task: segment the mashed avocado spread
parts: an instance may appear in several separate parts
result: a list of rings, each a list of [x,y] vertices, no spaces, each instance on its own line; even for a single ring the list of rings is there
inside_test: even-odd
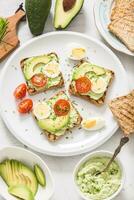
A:
[[[120,187],[121,181],[121,170],[119,166],[116,161],[113,162],[110,167],[108,171],[97,175],[96,174],[104,169],[108,162],[110,158],[105,156],[103,157],[94,157],[90,159],[81,166],[76,175],[76,182],[82,193],[83,193],[91,199],[96,200],[103,200],[109,197],[115,193],[118,189]]]

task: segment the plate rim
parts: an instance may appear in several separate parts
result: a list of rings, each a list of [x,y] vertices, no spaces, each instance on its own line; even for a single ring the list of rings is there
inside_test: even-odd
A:
[[[124,47],[123,49],[119,47],[120,46],[114,44],[111,40],[105,33],[103,27],[102,29],[101,21],[98,15],[98,10],[100,6],[100,3],[103,1],[104,3],[104,0],[99,0],[95,0],[93,9],[94,11],[93,10],[95,22],[97,29],[100,34],[111,47],[118,51],[127,55],[134,56],[134,53],[132,52],[124,45],[125,49]],[[111,4],[111,2],[115,1],[113,0],[109,0],[108,3]],[[119,42],[123,44],[123,43],[119,41]]]
[[[2,112],[2,109],[0,105],[0,115],[7,127],[10,133],[20,142],[27,146],[33,150],[38,152],[44,154],[52,156],[58,156],[60,157],[65,156],[65,157],[83,154],[84,153],[90,152],[103,144],[114,135],[118,128],[119,127],[117,123],[113,130],[107,137],[98,143],[97,143],[92,147],[88,147],[82,148],[75,150],[67,152],[66,151],[62,152],[59,151],[57,152],[45,150],[34,145],[33,145],[19,136],[18,135],[17,133],[13,131],[11,126],[6,119],[6,116],[4,112]],[[53,35],[65,35],[63,34],[72,35],[76,35],[92,41],[95,43],[96,43],[108,52],[119,64],[122,69],[124,74],[123,74],[127,82],[127,74],[122,64],[117,56],[113,53],[111,49],[97,39],[94,38],[85,34],[80,33],[76,32],[68,31],[52,31],[54,32],[47,33],[37,37],[30,40],[29,40],[16,50],[7,61],[2,70],[0,78],[0,85],[2,85],[1,83],[3,82],[5,73],[9,66],[9,64],[11,61],[19,52],[21,50],[30,44],[37,40],[39,40],[42,38]],[[129,92],[129,84],[127,87]]]

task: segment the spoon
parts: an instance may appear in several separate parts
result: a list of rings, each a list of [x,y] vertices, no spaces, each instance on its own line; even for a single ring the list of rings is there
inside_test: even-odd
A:
[[[123,146],[129,141],[129,137],[125,136],[121,138],[119,146],[117,147],[112,157],[105,168],[100,172],[96,173],[96,176],[107,171],[112,163],[120,152]]]

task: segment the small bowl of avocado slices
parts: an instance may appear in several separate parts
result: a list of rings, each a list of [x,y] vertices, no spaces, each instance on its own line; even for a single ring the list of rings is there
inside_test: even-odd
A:
[[[114,153],[112,153],[108,151],[97,151],[87,155],[79,161],[74,170],[73,177],[75,187],[77,191],[82,198],[86,200],[111,200],[115,198],[121,191],[124,185],[125,179],[124,169],[122,164],[119,158],[117,157],[106,172],[100,173],[104,170],[113,154]]]
[[[15,199],[30,200],[41,200],[43,196],[43,198],[48,200],[52,197],[54,190],[54,183],[52,175],[49,169],[42,159],[38,156],[30,151],[27,150],[23,148],[10,146],[8,147],[4,147],[4,148],[0,150],[0,187],[1,185],[0,195],[6,199],[15,200]]]

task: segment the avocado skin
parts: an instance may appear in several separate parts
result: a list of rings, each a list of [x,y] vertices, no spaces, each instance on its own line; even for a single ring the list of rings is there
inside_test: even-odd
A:
[[[84,2],[84,0],[83,0],[80,10],[79,10],[69,23],[63,28],[60,26],[56,28],[55,25],[54,25],[54,28],[57,30],[63,30],[67,28],[71,23],[74,19],[76,16],[77,18],[77,16],[80,12],[83,6]],[[56,1],[55,7],[55,11],[56,13],[56,8],[58,5],[57,4],[57,0]],[[55,24],[55,13],[54,15],[54,24]]]
[[[42,34],[42,33],[44,29],[45,23],[50,12],[51,6],[51,0],[25,0],[25,4],[26,14],[28,19],[29,27],[31,31],[32,34],[36,36]]]

